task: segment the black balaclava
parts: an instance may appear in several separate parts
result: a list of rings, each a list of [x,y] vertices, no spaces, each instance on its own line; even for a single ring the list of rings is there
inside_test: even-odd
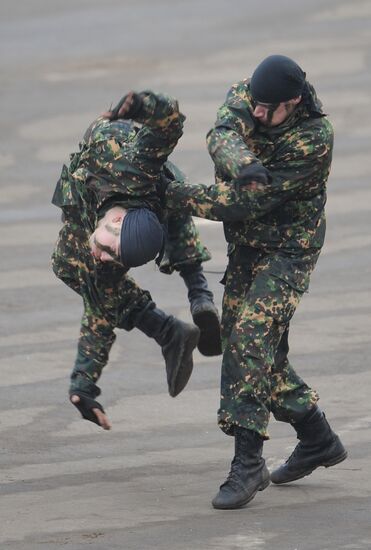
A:
[[[253,99],[258,102],[276,104],[287,101],[301,95],[303,91],[306,80],[306,73],[299,67],[295,61],[283,55],[271,55],[263,60],[255,70],[251,78],[250,89]]]
[[[124,217],[121,229],[120,251],[121,261],[125,267],[129,268],[140,266],[154,259],[163,249],[165,241],[165,235],[164,228],[160,223],[156,215],[148,209],[144,208],[129,209]]]

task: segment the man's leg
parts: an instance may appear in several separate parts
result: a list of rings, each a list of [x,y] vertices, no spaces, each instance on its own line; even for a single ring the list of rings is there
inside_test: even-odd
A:
[[[149,293],[139,288],[134,281],[117,267],[106,264],[98,267],[96,287],[91,287],[84,297],[85,311],[82,322],[77,356],[72,375],[70,393],[77,390],[85,392],[93,399],[100,394],[100,390],[96,385],[108,360],[109,352],[115,339],[114,328],[123,328],[127,330],[137,327],[161,345],[165,360],[169,392],[174,397],[184,388],[190,377],[193,368],[192,353],[197,344],[198,336],[198,328],[185,324],[157,309],[152,301]]]
[[[219,313],[213,301],[213,293],[209,290],[208,285],[201,263],[190,265],[185,265],[180,268],[179,272],[185,283],[188,290],[188,297],[190,304],[191,314],[194,322],[199,328],[201,332],[198,346],[199,352],[206,356],[214,356],[222,354],[221,343]]]
[[[213,293],[209,290],[207,281],[203,271],[202,263],[212,258],[209,252],[201,243],[199,234],[191,217],[177,214],[170,214],[168,221],[168,238],[164,256],[159,269],[165,273],[171,273],[175,270],[179,272],[188,290],[188,299],[190,303],[191,314],[194,322],[201,331],[198,348],[203,355],[212,356],[221,354],[220,326],[219,315],[213,300]]]
[[[294,451],[283,465],[272,472],[271,479],[276,485],[296,480],[306,476],[320,466],[329,467],[341,462],[346,458],[347,453],[339,438],[330,427],[324,414],[316,404],[318,398],[295,372],[288,360],[287,355],[289,350],[288,341],[288,327],[281,339],[275,358],[275,364],[272,370],[272,411],[276,419],[282,421],[290,423],[296,431],[299,441]]]
[[[224,432],[234,437],[235,453],[228,478],[221,486],[212,503],[216,509],[232,509],[241,507],[253,499],[257,492],[266,488],[269,483],[269,474],[262,456],[263,442],[268,437],[266,429],[270,412],[259,394],[267,392],[264,381],[264,369],[269,369],[269,349],[259,351],[261,358],[259,366],[256,352],[244,365],[243,353],[247,348],[249,340],[261,340],[260,326],[254,319],[247,327],[247,317],[254,317],[252,312],[247,313],[247,296],[253,280],[254,269],[261,255],[256,250],[244,248],[243,252],[239,249],[231,255],[227,271],[224,279],[225,289],[223,300],[222,339],[224,351],[222,368],[221,391],[221,406],[219,412],[219,425]],[[253,382],[252,377],[258,378]],[[252,367],[252,374],[248,373]],[[266,325],[273,324],[268,321]],[[273,338],[271,346],[274,346]]]
[[[63,227],[53,255],[53,268],[57,276],[83,297],[85,308],[82,324],[77,356],[72,376],[73,382],[71,389],[76,389],[76,384],[95,398],[100,392],[96,384],[107,361],[109,352],[115,338],[113,331],[115,327],[130,330],[136,326],[149,336],[154,338],[161,346],[165,360],[169,391],[172,396],[177,395],[185,386],[191,374],[193,366],[192,353],[197,344],[199,333],[197,327],[183,323],[156,308],[149,293],[138,287],[121,266],[114,264],[95,263],[89,253],[84,232],[78,223],[66,222]]]
[[[118,276],[111,292],[107,293],[105,303],[107,308],[115,314],[116,318],[115,322],[117,327],[130,331],[135,327],[148,336],[154,339],[161,347],[163,356],[165,360],[167,378],[169,394],[173,397],[177,396],[186,386],[193,370],[193,362],[192,353],[198,342],[199,336],[199,330],[196,326],[186,323],[160,310],[153,301],[149,292],[142,290],[129,275]]]
[[[134,326],[153,339],[161,346],[163,356],[165,360],[169,394],[175,398],[186,386],[190,378],[193,368],[193,362],[192,353],[199,340],[200,332],[196,326],[186,323],[168,314],[157,308],[154,302],[150,302],[134,319]]]
[[[303,418],[316,404],[318,400],[318,395],[316,391],[309,387],[299,375],[295,371],[288,359],[289,346],[288,342],[289,326],[287,326],[283,333],[275,354],[274,363],[271,374],[271,411],[276,419],[285,422],[289,422],[296,418]]]
[[[223,312],[222,326],[224,331],[227,322],[228,328],[227,335],[223,334],[223,342],[225,346],[222,368],[221,397],[221,404],[219,412],[219,425],[225,433],[232,435],[239,437],[240,429],[250,432],[254,432],[263,439],[268,439],[267,427],[272,403],[271,384],[274,361],[279,343],[305,289],[308,277],[304,269],[313,264],[313,258],[300,258],[282,253],[265,254],[249,249],[237,249],[231,259],[231,263],[227,273],[227,281]],[[227,502],[229,508],[238,507],[249,501],[257,491],[265,488],[266,484],[264,460],[259,461],[260,470],[249,469],[249,461],[243,462],[237,454],[233,461],[230,475],[214,501],[214,506],[221,508]],[[303,386],[301,390],[301,396],[307,404],[313,398],[313,391]],[[254,455],[254,447],[250,444],[252,458]]]

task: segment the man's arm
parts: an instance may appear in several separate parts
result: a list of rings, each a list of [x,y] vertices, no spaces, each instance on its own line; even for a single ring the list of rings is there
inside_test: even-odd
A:
[[[294,140],[295,146],[289,146],[282,153],[282,160],[269,170],[270,178],[264,183],[253,178],[237,179],[231,182],[220,182],[208,187],[202,184],[193,185],[175,182],[169,184],[166,191],[166,204],[169,209],[181,209],[192,215],[218,221],[247,221],[260,218],[286,201],[295,200],[298,193],[304,193],[309,197],[321,193],[328,176],[331,158],[332,144],[332,129],[329,122],[325,121],[320,124],[313,138],[313,131],[303,131],[297,136],[300,141]]]
[[[137,100],[134,112],[129,108],[122,113],[118,108],[118,118],[128,118],[143,125],[140,129],[127,130],[127,121],[118,120],[110,115],[113,111],[105,113],[96,121],[93,131],[89,136],[89,141],[82,144],[82,150],[79,156],[79,164],[83,170],[82,177],[84,183],[87,177],[87,173],[92,176],[89,180],[89,190],[93,192],[99,209],[104,203],[115,198],[119,200],[132,201],[133,205],[138,203],[142,204],[147,196],[152,202],[156,200],[155,185],[164,162],[172,151],[181,135],[184,117],[180,112],[176,100],[164,94],[157,94],[149,91],[138,94],[133,93]],[[74,171],[75,180],[79,176],[78,171]],[[125,97],[122,106],[126,104]]]
[[[242,168],[255,162],[259,162],[257,158],[248,148],[245,141],[252,133],[254,129],[254,122],[251,114],[252,110],[251,101],[251,97],[247,87],[248,81],[244,80],[234,85],[229,91],[225,102],[218,111],[217,120],[214,127],[207,135],[207,141],[208,149],[214,163],[217,174],[223,179],[228,181],[237,178]]]
[[[183,123],[185,118],[179,110],[178,102],[173,98],[165,94],[148,91],[137,93],[131,92],[120,101],[118,106],[112,111],[104,114],[102,118],[107,118],[111,121],[120,118],[128,118],[143,125],[133,139],[126,143],[122,143],[119,136],[115,136],[114,131],[108,142],[110,152],[110,161],[113,161],[112,170],[116,173],[127,171],[129,166],[133,169],[151,176],[157,176],[164,163],[175,147],[183,132]],[[132,98],[132,103],[125,109],[127,102],[126,98]],[[111,118],[110,113],[114,113],[115,118]],[[109,127],[104,132],[109,132]]]
[[[108,360],[109,352],[115,340],[115,335],[113,329],[99,312],[94,312],[94,308],[92,303],[88,305],[85,301],[85,309],[81,324],[77,355],[71,377],[69,391],[70,401],[79,411],[83,418],[97,424],[107,431],[111,428],[111,424],[101,404],[95,399],[100,395],[101,391],[97,384],[103,369]]]
[[[134,120],[143,124],[141,129],[136,136],[131,152],[131,159],[134,164],[138,165],[145,171],[156,176],[174,149],[183,133],[183,124],[186,117],[180,112],[177,100],[165,94],[156,94],[150,91],[146,91],[141,93],[143,106]]]

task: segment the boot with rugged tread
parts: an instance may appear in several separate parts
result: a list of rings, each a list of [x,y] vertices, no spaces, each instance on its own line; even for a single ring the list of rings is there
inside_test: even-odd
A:
[[[261,491],[268,487],[270,480],[269,472],[262,457],[263,439],[255,432],[239,427],[235,428],[235,455],[232,461],[231,469],[226,481],[221,485],[219,491],[212,501],[213,507],[217,509],[235,509],[240,508],[248,503],[254,498],[258,491]]]
[[[309,475],[319,467],[323,467],[327,468],[338,464],[347,458],[347,452],[339,438],[332,430],[321,410],[316,405],[305,418],[300,423],[291,423],[297,431],[299,442],[286,462],[271,473],[271,481],[275,484],[282,484],[294,481]]]

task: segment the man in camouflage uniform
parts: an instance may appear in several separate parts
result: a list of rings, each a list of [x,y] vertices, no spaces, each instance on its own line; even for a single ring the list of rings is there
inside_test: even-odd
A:
[[[220,509],[237,508],[249,502],[258,491],[267,487],[271,480],[262,455],[263,440],[268,439],[267,425],[271,411],[277,420],[288,422],[295,428],[300,442],[286,463],[271,474],[273,483],[285,483],[308,475],[319,466],[331,466],[346,459],[346,451],[317,405],[318,396],[295,372],[288,359],[288,338],[289,324],[303,293],[307,291],[310,275],[315,266],[323,244],[325,232],[326,183],[330,168],[333,144],[333,131],[313,88],[306,80],[306,75],[294,61],[284,56],[267,57],[255,70],[252,77],[233,86],[218,113],[216,124],[207,137],[208,147],[216,168],[216,183],[209,187],[199,184],[194,186],[171,183],[167,188],[165,196],[169,208],[177,206],[195,216],[223,221],[228,248],[229,262],[224,278],[225,290],[223,303],[222,332],[223,355],[221,385],[221,401],[218,418],[221,429],[235,438],[235,454],[229,476],[214,499],[213,506]]]
[[[182,134],[184,117],[179,111],[177,102],[168,96],[147,91],[140,94],[130,93],[122,99],[116,108],[96,120],[88,129],[81,143],[79,152],[72,154],[69,167],[64,166],[52,202],[63,210],[64,223],[52,257],[53,269],[57,277],[82,296],[84,307],[77,356],[71,378],[70,399],[85,418],[109,430],[110,424],[101,405],[95,399],[101,392],[96,384],[108,359],[110,349],[115,339],[114,328],[129,330],[136,327],[160,344],[165,359],[169,392],[174,397],[184,388],[192,372],[192,352],[197,343],[202,354],[213,355],[221,353],[219,319],[200,263],[210,258],[209,252],[200,242],[198,233],[190,216],[181,214],[173,215],[163,212],[156,189],[159,178],[183,178],[179,170],[167,160]],[[200,328],[182,322],[156,308],[149,293],[141,289],[127,273],[129,267],[141,265],[164,251],[161,269],[168,274],[177,269],[186,283],[194,321]],[[167,242],[163,251],[163,230],[158,219],[169,228]]]

